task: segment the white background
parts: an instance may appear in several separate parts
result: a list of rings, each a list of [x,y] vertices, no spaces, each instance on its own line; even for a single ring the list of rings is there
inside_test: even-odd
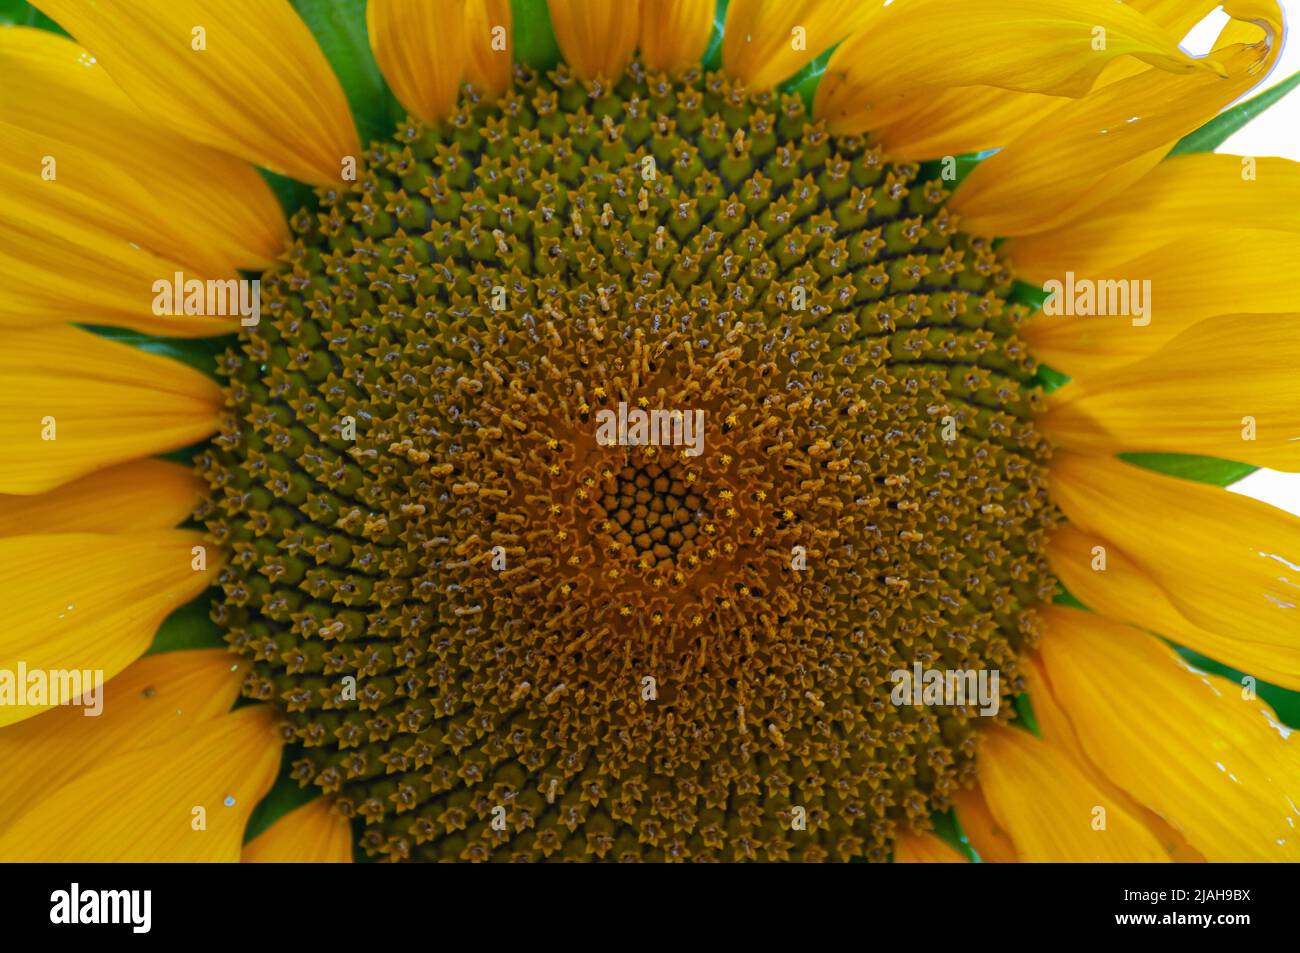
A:
[[[1300,87],[1227,140],[1217,151],[1238,155],[1281,156],[1300,161]],[[1238,482],[1230,488],[1300,515],[1300,474],[1260,470]],[[1266,81],[1248,95],[1252,96],[1300,71],[1300,34],[1289,36],[1278,63]],[[1218,27],[1227,17],[1213,13],[1202,25],[1203,29],[1194,30],[1183,42],[1187,51],[1198,55],[1204,53],[1209,45],[1204,37],[1217,35]],[[1280,0],[1288,31],[1300,30],[1300,0]],[[1300,263],[1297,264],[1296,282],[1300,286]],[[1297,378],[1300,382],[1300,368],[1296,368]],[[1300,404],[1296,408],[1300,417]]]

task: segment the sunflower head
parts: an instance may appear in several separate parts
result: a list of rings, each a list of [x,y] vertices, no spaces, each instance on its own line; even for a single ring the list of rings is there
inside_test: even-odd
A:
[[[1032,608],[1054,590],[1045,555],[1047,442],[1033,426],[1035,363],[1014,331],[1029,309],[1006,302],[1012,278],[987,240],[964,234],[944,205],[948,190],[856,136],[830,135],[795,94],[752,93],[720,72],[652,73],[636,61],[617,83],[519,69],[509,89],[489,103],[471,95],[437,129],[411,118],[391,141],[372,144],[357,183],[325,192],[319,213],[299,216],[287,264],[262,276],[269,323],[222,359],[230,409],[215,448],[197,460],[214,493],[205,519],[215,542],[232,553],[216,618],[254,664],[245,692],[286,706],[286,740],[303,748],[294,770],[365,822],[364,848],[398,859],[585,857],[887,857],[894,830],[921,824],[972,774],[976,720],[968,710],[934,715],[892,705],[890,674],[919,660],[932,667],[1007,671],[1006,697],[1021,689],[1016,659],[1037,633]],[[812,820],[797,842],[791,837],[795,808]],[[365,685],[344,698],[343,677]]]
[[[731,1],[637,0],[627,3],[370,0],[363,18],[306,17],[345,50],[364,37],[406,115],[357,136],[350,111],[365,91],[339,85],[305,24],[283,0],[227,8],[206,1],[40,0],[85,46],[31,31],[0,31],[0,62],[25,90],[50,86],[67,109],[87,101],[91,132],[65,127],[38,108],[0,105],[0,172],[18,197],[0,251],[28,280],[0,303],[25,324],[80,321],[87,306],[137,332],[215,337],[211,377],[80,328],[25,328],[6,368],[20,413],[68,436],[29,467],[0,462],[1,563],[22,520],[54,520],[32,546],[47,567],[100,540],[78,571],[90,602],[37,586],[28,629],[68,602],[46,660],[78,656],[80,618],[102,606],[127,729],[110,732],[104,771],[163,774],[164,755],[224,810],[219,850],[264,860],[300,841],[325,855],[402,860],[941,860],[954,854],[931,830],[990,859],[1188,859],[1295,854],[1294,746],[1267,711],[1186,665],[1194,649],[1295,688],[1293,570],[1300,531],[1262,506],[1153,471],[1160,450],[1294,466],[1294,402],[1283,399],[1299,351],[1285,283],[1269,273],[1240,305],[1271,355],[1259,361],[1214,289],[1236,287],[1224,250],[1284,232],[1270,262],[1298,250],[1283,199],[1300,195],[1294,168],[1269,163],[1270,192],[1226,187],[1198,205],[1194,186],[1222,182],[1228,157],[1162,157],[1256,80],[1278,52],[1272,2],[1237,3],[1212,56],[1191,58],[1177,44],[1192,22],[1167,4],[1097,0],[890,3]],[[140,313],[137,283],[161,270],[259,279],[257,321]],[[214,582],[211,617],[238,661],[213,649],[137,658],[165,614]],[[1148,280],[1146,322],[1060,322],[1064,288],[1103,287],[1120,276]],[[25,821],[0,835],[0,857],[109,776],[60,768],[64,789],[46,805],[6,789]],[[284,752],[281,783],[316,798],[266,832],[254,810]],[[35,188],[17,170],[32,150],[66,151],[69,192]],[[250,162],[317,187],[284,221]],[[239,99],[270,35],[290,49],[242,113],[211,105]],[[1266,439],[1240,450],[1221,426],[1241,401]],[[150,211],[136,183],[146,176],[184,212],[184,228]],[[34,701],[22,714],[35,734],[71,728]],[[150,805],[128,798],[104,815],[137,830]],[[1237,809],[1236,829],[1195,800],[1203,788]],[[142,458],[194,443],[193,469]],[[1173,731],[1202,719],[1212,743],[1202,751]],[[99,580],[119,563],[138,577],[119,591]],[[1179,216],[1228,225],[1189,238]],[[109,129],[129,129],[141,146],[99,143]],[[1154,555],[1148,541],[1175,523],[1181,532]],[[86,177],[81,159],[102,152],[107,171]],[[115,25],[150,14],[135,42]],[[990,41],[1015,28],[1026,37],[1010,51]],[[92,300],[58,265],[98,283]],[[103,405],[133,436],[105,433]],[[73,387],[50,370],[73,354]],[[189,512],[204,531],[170,530]]]

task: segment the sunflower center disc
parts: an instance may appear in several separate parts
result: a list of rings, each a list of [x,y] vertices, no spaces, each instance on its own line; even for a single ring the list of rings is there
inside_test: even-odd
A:
[[[747,95],[716,74],[671,81],[634,69],[617,86],[589,87],[560,70],[546,79],[521,71],[513,91],[494,104],[467,102],[442,131],[413,122],[369,149],[360,179],[323,193],[320,211],[298,213],[287,263],[263,276],[264,321],[222,359],[231,410],[215,446],[197,460],[213,491],[202,517],[230,556],[214,616],[252,666],[245,694],[280,705],[297,778],[333,796],[369,854],[394,859],[887,859],[896,831],[925,824],[972,772],[978,716],[973,707],[893,705],[891,671],[1000,669],[1003,703],[1021,688],[1016,659],[1037,632],[1032,608],[1053,590],[1042,549],[1054,515],[1045,493],[1048,446],[1032,425],[1034,363],[1013,330],[1027,312],[1005,302],[1011,279],[988,242],[960,233],[942,187],[856,138],[834,138],[808,120],[797,96]],[[657,440],[610,438],[609,419],[660,412]]]

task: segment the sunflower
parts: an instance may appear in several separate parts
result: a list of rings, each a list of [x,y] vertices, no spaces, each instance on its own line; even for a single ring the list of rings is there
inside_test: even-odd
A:
[[[104,694],[96,719],[67,691],[13,692],[0,711],[0,858],[97,860],[1276,860],[1300,858],[1300,759],[1289,730],[1259,695],[1300,689],[1300,523],[1222,486],[1251,467],[1300,469],[1297,168],[1284,160],[1211,154],[1215,117],[1264,78],[1282,47],[1281,13],[1273,0],[1231,0],[1218,42],[1198,59],[1178,43],[1217,3],[1155,0],[730,0],[385,0],[298,12],[285,0],[33,0],[68,35],[23,26],[0,29],[1,215],[0,591],[15,615],[0,635],[0,672],[87,672]],[[257,279],[254,312],[158,307],[157,287],[234,286]],[[631,434],[652,419],[664,440]]]

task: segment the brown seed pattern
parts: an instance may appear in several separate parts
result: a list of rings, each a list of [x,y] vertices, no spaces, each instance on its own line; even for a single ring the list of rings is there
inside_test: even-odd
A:
[[[1047,444],[1033,426],[1035,364],[1014,333],[1027,309],[1006,303],[1011,278],[988,242],[961,233],[941,187],[856,138],[829,137],[794,96],[749,95],[712,73],[671,81],[637,69],[612,88],[520,71],[514,89],[495,105],[468,99],[443,130],[409,121],[392,141],[371,145],[359,181],[321,193],[321,210],[294,217],[296,240],[283,265],[263,276],[264,320],[221,360],[230,406],[221,434],[196,463],[213,490],[201,516],[229,555],[214,616],[252,666],[245,694],[281,705],[296,778],[333,796],[369,854],[395,860],[578,859],[885,859],[900,827],[923,828],[972,771],[978,719],[972,710],[894,708],[889,673],[901,667],[1000,668],[1007,699],[1021,688],[1016,658],[1037,635],[1034,607],[1053,592],[1042,548],[1055,516],[1045,492]],[[596,415],[619,406],[704,412],[704,448],[600,445]]]

